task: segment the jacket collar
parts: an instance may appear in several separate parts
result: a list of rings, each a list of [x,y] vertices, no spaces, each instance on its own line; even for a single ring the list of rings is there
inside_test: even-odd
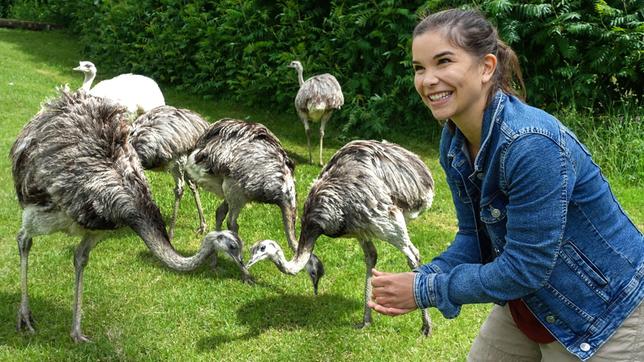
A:
[[[508,96],[499,90],[495,94],[490,102],[484,111],[481,134],[481,145],[476,158],[474,161],[474,172],[481,172],[483,165],[489,146],[490,141],[492,137],[493,125],[497,120],[504,103],[507,97]],[[466,158],[468,154],[465,148],[465,138],[461,131],[455,126],[455,131],[450,144],[448,152],[448,157],[455,161],[461,157],[457,157],[461,152]],[[460,164],[465,161],[462,161],[457,163]]]
[[[485,160],[494,127],[493,126],[496,121],[497,121],[506,99],[507,95],[499,90],[495,94],[490,103],[486,108],[484,112],[481,135],[481,145],[474,163],[474,171],[479,173],[482,169],[484,159]]]

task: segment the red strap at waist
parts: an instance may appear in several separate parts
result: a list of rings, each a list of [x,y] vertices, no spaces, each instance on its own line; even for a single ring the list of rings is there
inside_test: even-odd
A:
[[[513,319],[519,329],[531,340],[540,344],[546,344],[555,341],[555,338],[551,334],[532,313],[521,299],[515,299],[517,300],[508,301],[508,305]]]

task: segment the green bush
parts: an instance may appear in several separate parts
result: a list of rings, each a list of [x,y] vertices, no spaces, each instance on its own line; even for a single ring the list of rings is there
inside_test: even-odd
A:
[[[325,71],[334,74],[342,85],[345,96],[345,107],[334,115],[335,122],[343,125],[344,136],[381,137],[391,128],[425,129],[428,113],[415,93],[410,62],[411,33],[421,14],[455,6],[480,8],[498,27],[501,35],[517,52],[522,62],[528,94],[528,102],[553,112],[562,106],[604,112],[615,103],[630,101],[636,108],[641,102],[644,38],[644,10],[637,1],[541,0],[522,2],[511,0],[462,1],[456,0],[407,1],[393,0],[370,1],[338,0],[329,2],[285,0],[274,2],[262,0],[177,1],[131,0],[80,0],[73,2],[58,0],[16,0],[14,8],[26,13],[28,8],[35,16],[59,19],[80,35],[86,57],[97,63],[100,78],[118,72],[139,72],[208,99],[225,97],[246,104],[293,112],[292,102],[298,87],[294,70],[285,67],[292,59],[299,59],[304,66],[305,77]]]
[[[13,4],[13,0],[0,0],[0,18],[5,18],[9,17],[11,6]]]
[[[598,115],[590,113],[582,113],[568,108],[558,113],[560,120],[576,133],[579,138],[588,148],[591,152],[595,162],[600,165],[604,174],[618,176],[633,185],[644,186],[644,140],[642,136],[644,132],[644,123],[642,119],[644,109],[624,106],[608,110],[606,114]]]
[[[486,0],[477,2],[453,0],[409,1],[390,0],[378,1],[339,0],[328,2],[285,0],[274,2],[262,0],[177,1],[131,0],[80,0],[73,2],[58,0],[16,0],[11,11],[19,17],[61,22],[81,37],[85,58],[97,63],[100,78],[123,72],[141,73],[206,99],[227,98],[243,104],[295,113],[292,103],[298,87],[295,71],[285,66],[296,58],[304,65],[305,77],[326,72],[334,74],[343,87],[345,106],[332,117],[343,138],[383,138],[392,128],[436,138],[438,127],[426,127],[431,116],[414,91],[410,50],[412,30],[423,14],[455,6],[481,9],[497,26],[502,38],[512,46],[520,57],[527,88],[528,102],[556,114],[576,131],[608,173],[628,174],[636,183],[643,178],[642,142],[636,135],[642,134],[642,122],[636,117],[641,113],[644,36],[643,9],[634,1],[542,1]]]

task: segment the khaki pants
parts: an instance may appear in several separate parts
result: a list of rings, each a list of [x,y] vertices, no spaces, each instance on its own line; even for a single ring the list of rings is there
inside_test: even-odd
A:
[[[503,307],[495,305],[482,326],[478,335],[475,339],[466,361],[475,362],[481,361],[498,362],[509,362],[536,361],[551,362],[580,361],[577,357],[569,352],[557,341],[547,344],[539,344],[528,339],[517,327],[513,320],[507,304]],[[644,303],[642,303],[617,330],[613,336],[588,360],[592,362],[607,361],[623,361],[644,362]]]

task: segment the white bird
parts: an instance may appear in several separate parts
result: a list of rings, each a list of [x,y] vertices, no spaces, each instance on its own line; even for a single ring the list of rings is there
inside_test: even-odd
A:
[[[164,97],[157,83],[152,79],[146,76],[129,73],[127,74],[122,74],[110,79],[101,81],[92,88],[92,83],[96,76],[97,70],[94,64],[88,61],[80,61],[79,66],[72,69],[84,73],[84,79],[82,89],[94,96],[105,98],[125,107],[132,114],[138,115],[149,111],[156,107],[165,105]]]
[[[199,138],[206,130],[210,124],[198,114],[187,109],[177,108],[170,106],[160,106],[138,117],[132,124],[129,141],[136,151],[143,166],[146,170],[161,171],[169,172],[173,177],[175,182],[175,201],[171,220],[168,232],[171,240],[173,239],[176,220],[180,203],[184,190],[184,183],[187,183],[193,194],[200,222],[200,226],[196,232],[201,233],[205,232],[207,227],[198,190],[195,184],[186,174],[185,169],[188,155],[194,148]]]
[[[17,329],[35,333],[29,301],[27,273],[29,256],[33,237],[61,232],[82,238],[74,253],[75,287],[71,337],[76,342],[84,342],[89,340],[81,331],[81,311],[84,269],[88,262],[90,251],[111,230],[128,226],[138,234],[153,254],[172,270],[187,271],[194,270],[217,250],[227,252],[244,272],[248,274],[241,258],[241,240],[231,231],[213,232],[206,235],[198,252],[190,257],[181,256],[170,243],[160,211],[154,202],[137,154],[128,142],[129,127],[125,120],[125,111],[122,107],[80,91],[71,94],[63,90],[60,97],[44,105],[42,110],[23,128],[10,150],[13,179],[18,200],[23,210],[21,227],[17,237],[20,258],[21,300],[17,317]]]
[[[407,220],[415,218],[431,205],[434,195],[434,182],[429,170],[417,155],[393,143],[370,141],[354,141],[341,148],[323,169],[313,185],[305,202],[301,223],[301,232],[296,254],[291,261],[286,260],[280,247],[274,240],[262,240],[252,246],[250,259],[246,266],[250,268],[254,263],[269,258],[282,273],[297,274],[309,260],[317,239],[321,235],[332,237],[352,236],[358,239],[365,255],[366,273],[363,322],[358,327],[365,327],[371,324],[371,309],[366,305],[371,296],[372,268],[376,266],[377,252],[371,239],[376,238],[392,244],[406,256],[409,266],[414,269],[420,265],[420,254],[410,240],[406,226]],[[422,310],[423,324],[422,332],[428,336],[431,331],[431,323],[427,310]]]
[[[307,139],[307,144],[309,155],[309,163],[312,162],[311,146],[309,121],[314,122],[320,122],[320,127],[319,131],[320,139],[320,158],[319,165],[323,166],[323,158],[322,154],[323,146],[323,140],[325,132],[325,125],[335,110],[341,108],[344,103],[344,98],[341,87],[336,78],[332,75],[327,73],[313,76],[304,81],[303,76],[303,69],[302,64],[296,60],[290,63],[289,66],[296,69],[300,86],[294,102],[297,113],[304,126]]]

